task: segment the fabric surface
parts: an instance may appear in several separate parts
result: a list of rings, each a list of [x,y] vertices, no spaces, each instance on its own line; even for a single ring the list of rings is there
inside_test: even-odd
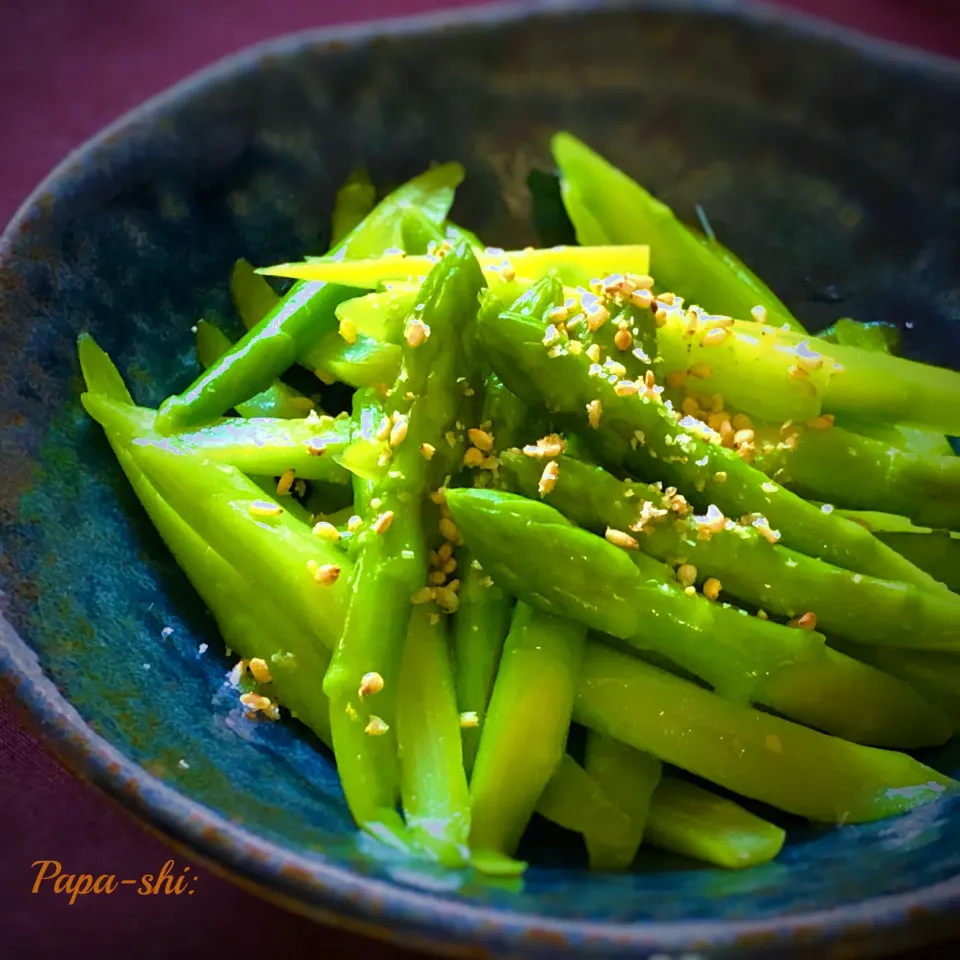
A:
[[[175,858],[177,875],[188,863],[91,788],[62,769],[21,726],[6,703],[0,702],[0,808],[6,829],[0,867],[0,923],[6,955],[28,958],[109,956],[190,960],[265,948],[285,960],[317,955],[342,956],[352,952],[392,960],[416,955],[293,917],[198,867],[188,871],[190,891],[178,896],[140,896],[136,884],[119,888],[114,895],[82,898],[71,906],[68,895],[31,894],[37,860],[59,860],[64,873],[111,873],[122,879],[160,872],[167,859]],[[0,5],[0,224],[5,223],[36,183],[68,152],[124,111],[215,59],[266,37],[348,18],[355,20],[401,15],[456,5],[438,0],[355,0],[346,6],[323,0],[233,0],[229,4],[208,0],[3,0]],[[960,6],[956,0],[792,0],[790,5],[876,35],[960,57]]]

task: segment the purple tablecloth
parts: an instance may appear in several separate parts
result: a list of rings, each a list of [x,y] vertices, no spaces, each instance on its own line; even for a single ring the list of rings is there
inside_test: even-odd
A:
[[[116,874],[118,878],[158,872],[171,855],[166,847],[91,788],[75,779],[45,754],[0,701],[0,810],[4,827],[0,871],[0,955],[33,958],[76,956],[208,958],[264,949],[283,960],[351,952],[391,960],[415,955],[292,917],[197,867],[192,896],[137,897],[134,887],[121,888],[112,896],[88,896],[71,905],[67,896],[31,892],[37,860],[58,860],[64,872]],[[24,197],[56,162],[113,118],[208,62],[266,37],[351,17],[356,20],[399,15],[458,4],[437,0],[355,0],[346,7],[324,0],[25,0],[0,0],[0,224],[6,223]],[[790,0],[790,5],[878,35],[960,58],[960,8],[955,0]]]

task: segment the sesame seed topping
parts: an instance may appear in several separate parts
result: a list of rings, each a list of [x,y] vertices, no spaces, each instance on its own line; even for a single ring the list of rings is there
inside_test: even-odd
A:
[[[667,375],[666,380],[667,386],[674,389],[678,389],[683,387],[688,377],[688,373],[685,371],[673,371]]]
[[[383,690],[384,686],[384,678],[376,671],[365,673],[361,679],[358,694],[362,698],[368,696],[375,695]]]
[[[695,584],[698,572],[696,567],[690,563],[680,564],[676,572],[677,581],[685,588]]]
[[[638,548],[638,541],[633,537],[623,531],[608,527],[607,528],[604,535],[606,540],[612,544],[621,548],[634,550]]]
[[[696,586],[691,585],[684,588],[684,592],[686,596],[691,597],[696,596]]]
[[[592,428],[596,429],[599,425],[602,413],[602,406],[599,398],[589,402],[586,406],[587,415],[589,424]]]
[[[442,536],[447,540],[451,542],[458,542],[458,531],[454,522],[450,518],[442,517],[439,523],[439,530]]]
[[[799,380],[804,380],[809,376],[808,371],[801,366],[794,364],[789,367],[787,372],[790,379]]]
[[[824,430],[829,429],[835,426],[835,416],[831,414],[824,414],[807,421],[806,425],[811,429],[820,430]]]
[[[428,585],[417,590],[411,597],[411,603],[417,605],[426,603],[433,599],[433,591]]]
[[[378,716],[370,715],[368,722],[364,729],[365,734],[372,736],[381,736],[388,732],[390,728],[388,724]]]
[[[454,431],[450,430],[443,435],[449,447],[454,448],[457,444],[457,437]]]
[[[350,533],[354,533],[359,529],[362,524],[362,518],[358,515],[352,515],[347,522],[347,528]]]
[[[315,582],[324,586],[335,584],[339,577],[341,572],[341,566],[337,564],[322,564],[317,567],[313,574]]]
[[[527,456],[541,459],[546,458],[553,458],[558,456],[563,453],[566,448],[566,441],[559,435],[554,433],[538,439],[535,445],[525,445],[522,452]]]
[[[717,600],[722,590],[722,585],[720,580],[715,578],[708,578],[703,585],[703,594],[710,600]]]
[[[762,324],[767,322],[767,311],[765,307],[761,305],[756,305],[751,310],[751,316],[755,322]]]
[[[394,518],[394,511],[387,510],[377,516],[371,527],[376,534],[383,534],[388,530]]]
[[[460,713],[460,728],[465,729],[474,728],[479,726],[479,719],[476,711],[465,711]]]
[[[814,612],[807,612],[794,619],[789,621],[788,626],[808,631],[815,631],[818,622],[817,617]]]
[[[728,331],[723,327],[715,327],[708,330],[701,339],[701,346],[708,347],[717,346],[723,343],[728,338]]]
[[[394,423],[391,429],[389,437],[389,443],[391,448],[397,448],[403,441],[407,434],[409,425],[406,417],[398,417]]]
[[[586,349],[586,356],[595,364],[599,364],[601,353],[599,344],[593,343]]]
[[[280,477],[277,485],[276,492],[278,496],[284,496],[289,494],[293,486],[295,478],[295,471],[292,469],[288,469]]]
[[[468,467],[475,468],[480,466],[484,459],[484,455],[483,452],[475,447],[471,447],[464,453],[463,460],[464,465]]]
[[[614,389],[615,394],[621,397],[635,395],[640,391],[635,381],[627,380],[621,380],[615,384]]]
[[[475,447],[484,452],[489,452],[493,447],[494,439],[492,435],[482,429],[472,428],[467,431],[468,438]]]
[[[254,657],[249,662],[249,667],[254,679],[257,683],[265,684],[271,682],[271,677],[268,665],[262,658]]]
[[[414,318],[406,324],[404,335],[407,343],[409,347],[414,348],[418,347],[430,336],[430,328],[420,318]]]
[[[256,500],[249,505],[249,511],[252,516],[279,516],[282,512],[282,508],[278,505],[270,501]]]
[[[614,337],[614,343],[617,349],[621,351],[626,351],[632,346],[633,338],[629,330],[625,329],[619,329]]]
[[[431,460],[437,449],[431,444],[425,442],[420,445],[420,452],[424,459]]]
[[[556,461],[550,460],[545,466],[542,472],[538,485],[539,494],[541,498],[552,491],[556,483],[559,476],[559,467]]]
[[[766,493],[773,494],[777,492],[779,488],[778,489],[777,485],[771,482],[764,482],[761,486],[761,490]]]

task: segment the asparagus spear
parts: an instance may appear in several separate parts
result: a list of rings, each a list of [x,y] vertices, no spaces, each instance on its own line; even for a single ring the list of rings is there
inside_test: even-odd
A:
[[[336,194],[332,215],[331,232],[331,245],[336,245],[361,223],[374,207],[376,191],[366,170],[358,169],[351,173]]]
[[[330,656],[311,633],[304,630],[271,600],[270,590],[259,596],[256,603],[251,603],[252,583],[208,544],[174,510],[138,466],[129,450],[130,436],[119,429],[107,429],[107,438],[140,502],[183,571],[214,616],[226,643],[246,659],[259,658],[269,664],[270,680],[265,692],[313,730],[325,744],[330,744],[329,707],[320,685]],[[79,340],[80,361],[90,396],[129,405],[133,402],[113,364],[91,338],[84,335]]]
[[[674,776],[664,776],[653,795],[647,821],[645,839],[650,845],[725,868],[742,869],[772,860],[779,854],[785,839],[785,831],[753,814],[734,802]]]
[[[277,294],[266,279],[258,274],[252,264],[242,257],[236,261],[231,272],[230,281],[231,298],[244,326],[248,330],[260,323],[266,315],[275,310],[283,298]]]
[[[601,468],[562,455],[554,460],[558,468],[555,482],[546,499],[563,514],[579,525],[601,533],[608,528],[636,533],[635,540],[642,551],[683,569],[694,580],[702,584],[707,578],[719,578],[724,594],[792,619],[812,611],[820,627],[829,634],[873,644],[954,648],[960,635],[960,604],[947,594],[942,596],[909,585],[856,574],[781,546],[769,543],[756,529],[732,523],[712,534],[688,510],[685,503],[666,496],[655,486],[618,480]],[[500,457],[502,468],[518,492],[536,498],[543,468],[540,459],[511,450]]]
[[[615,846],[605,842],[588,831],[583,831],[592,869],[625,870],[633,863],[644,836],[653,798],[661,781],[662,766],[659,760],[608,737],[589,730],[586,745],[585,770],[596,782],[599,787],[629,818],[631,826],[628,840]],[[588,823],[595,818],[590,812]]]
[[[412,598],[423,588],[427,572],[421,501],[436,476],[426,453],[448,445],[444,435],[453,428],[462,391],[456,380],[461,364],[459,321],[476,309],[483,278],[471,252],[464,245],[448,254],[427,277],[417,303],[422,305],[409,320],[401,375],[384,404],[392,419],[383,423],[394,452],[386,473],[373,487],[371,507],[381,513],[358,533],[359,550],[344,629],[323,685],[330,700],[334,743],[346,795],[356,820],[365,828],[391,806],[393,793],[399,783],[392,744],[399,671]],[[364,676],[379,676],[380,691],[374,697],[358,697]]]
[[[225,355],[182,394],[168,398],[161,407],[157,423],[158,431],[166,434],[215,419],[232,407],[267,388],[271,382],[328,332],[335,320],[334,310],[339,303],[353,294],[352,288],[330,284],[312,282],[296,284],[277,306]],[[374,255],[391,245],[403,210],[410,207],[427,209],[441,222],[448,212],[456,185],[462,180],[463,170],[457,163],[432,168],[403,186],[382,201],[367,218],[331,252],[330,257],[360,257]]]
[[[824,646],[822,636],[762,620],[699,595],[689,598],[666,567],[636,551],[623,549],[573,525],[550,506],[496,490],[449,490],[446,499],[464,539],[494,579],[521,599],[548,612],[570,618],[641,648],[654,650],[713,686],[723,697],[742,703],[753,700],[797,720],[845,737],[886,746],[909,747],[945,742],[951,731],[945,717],[908,686]]]
[[[782,848],[785,838],[783,830],[749,812],[734,802],[671,774],[659,778],[645,804],[643,840],[649,845],[724,868],[741,869],[774,860]],[[621,781],[613,776],[603,786],[595,776],[586,774],[567,754],[548,786],[551,796],[538,806],[538,812],[562,826],[582,832],[589,849],[597,847],[601,841],[597,835],[606,821],[613,821],[613,827],[619,829],[619,821],[610,812],[610,786],[623,781],[624,768],[619,768]],[[659,761],[611,738],[603,737],[603,742],[615,745],[625,757],[641,758],[646,769],[659,771]],[[599,864],[591,857],[591,867],[598,869],[626,869],[632,861],[626,858],[633,845],[624,844],[619,862]],[[633,799],[628,795],[623,798],[629,805]],[[644,779],[644,794],[649,781]],[[616,809],[626,809],[621,802]]]
[[[397,733],[401,764],[401,789],[407,824],[416,841],[447,867],[461,866],[467,859],[470,828],[470,798],[463,764],[460,734],[460,720],[447,641],[446,622],[433,614],[425,604],[414,608],[410,616],[401,670],[397,714]]]
[[[943,583],[953,592],[960,593],[960,535],[946,531],[931,531],[927,533],[876,533],[877,537],[889,546]]]
[[[296,419],[305,417],[316,407],[312,400],[280,380],[275,380],[265,391],[236,406],[237,413],[245,417],[271,417],[287,419]],[[230,350],[232,343],[217,327],[205,320],[197,323],[197,352],[199,361],[205,369],[211,367],[222,356]]]
[[[712,504],[729,515],[757,514],[754,522],[795,549],[858,572],[942,590],[939,584],[858,526],[826,513],[780,487],[770,493],[767,479],[734,452],[705,437],[700,425],[677,421],[654,389],[631,382],[626,386],[584,354],[569,350],[571,342],[556,330],[545,333],[543,324],[510,312],[481,314],[481,336],[487,355],[504,384],[523,399],[542,404],[574,423],[602,458],[638,475],[651,474],[681,489],[702,508]]]
[[[753,306],[763,305],[772,323],[803,330],[785,305],[741,262],[713,241],[704,241],[681,224],[667,206],[654,198],[638,184],[570,134],[561,132],[554,135],[551,142],[554,157],[561,170],[564,199],[581,241],[619,243],[649,243],[653,252],[653,273],[664,289],[679,292],[714,311],[735,316],[749,316]]]
[[[634,848],[636,830],[629,816],[609,798],[596,778],[592,776],[568,754],[564,753],[536,803],[536,813],[564,828],[582,834],[589,851],[600,848],[611,852]],[[610,866],[595,861],[591,851],[591,869],[626,869],[626,867]]]
[[[471,782],[472,816],[470,843],[474,850],[513,854],[540,797],[564,754],[573,702],[578,666],[587,630],[580,625],[518,603],[504,647],[478,749]]]
[[[142,430],[140,441],[195,454],[212,462],[231,465],[250,475],[278,476],[292,469],[298,478],[347,484],[351,472],[368,479],[379,476],[378,460],[388,446],[374,439],[354,440],[349,420],[314,416],[297,420],[265,418],[228,418],[194,431],[161,437],[152,432],[153,411],[145,408],[130,408],[93,395],[85,402],[89,413],[101,423],[137,418]]]
[[[592,641],[584,653],[573,719],[587,727],[631,745],[733,791],[809,819],[836,823],[873,821],[934,800],[956,784],[949,778],[903,754],[853,744],[723,699],[693,684]]]

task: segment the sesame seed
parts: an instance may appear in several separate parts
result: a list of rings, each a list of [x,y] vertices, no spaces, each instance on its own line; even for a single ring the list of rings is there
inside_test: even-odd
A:
[[[368,722],[364,729],[365,734],[372,736],[381,736],[388,732],[390,728],[388,724],[378,716],[370,715]]]
[[[614,389],[615,394],[620,397],[635,395],[640,391],[635,381],[627,380],[621,380],[615,384]]]
[[[479,465],[481,470],[496,471],[499,467],[499,462],[494,456],[486,456]]]
[[[753,520],[752,525],[769,543],[774,544],[779,542],[781,535],[778,531],[773,530],[770,526],[766,518],[759,516]]]
[[[743,444],[748,444],[753,442],[755,438],[755,432],[751,429],[740,429],[734,435],[734,442],[735,446],[739,446]]]
[[[695,584],[698,572],[696,567],[692,564],[686,563],[679,566],[676,572],[677,581],[684,587],[688,587]]]
[[[632,346],[633,338],[629,330],[625,329],[619,329],[614,338],[614,343],[618,350],[624,351],[628,350]]]
[[[616,546],[626,549],[638,549],[638,541],[630,535],[622,531],[613,528],[607,527],[604,537],[607,541]]]
[[[250,671],[257,683],[265,684],[271,682],[271,677],[268,665],[262,658],[254,657],[249,662]]]
[[[653,295],[649,289],[636,289],[630,296],[630,302],[637,307],[646,308],[650,308],[654,300]]]
[[[427,461],[431,460],[437,450],[433,445],[425,442],[420,445],[420,453]]]
[[[458,542],[458,533],[456,525],[451,519],[445,517],[440,520],[439,526],[439,530],[442,536],[447,540],[451,542]]]
[[[708,578],[703,585],[703,594],[710,600],[717,600],[722,590],[722,586],[721,581],[715,578]]]
[[[768,614],[762,609],[758,609],[757,614],[757,618],[765,621],[769,619]]]
[[[359,529],[362,524],[362,518],[358,515],[353,515],[348,519],[347,528],[350,533],[354,533]]]
[[[626,375],[626,368],[621,363],[614,361],[608,359],[607,363],[605,365],[609,374],[615,377],[621,378]]]
[[[480,466],[484,459],[484,455],[483,452],[475,447],[470,447],[465,453],[463,457],[463,462],[465,466],[474,468]]]
[[[442,506],[446,504],[445,495],[445,491],[442,487],[434,491],[431,491],[430,498],[434,504]]]
[[[279,516],[282,512],[282,508],[273,502],[261,500],[254,500],[249,507],[249,511],[252,516]]]
[[[466,432],[471,443],[481,451],[488,452],[493,448],[493,437],[484,430],[476,428],[471,428]]]
[[[442,570],[438,571],[434,571],[428,575],[428,582],[430,585],[437,586],[443,585],[446,579],[446,576]]]
[[[726,471],[719,471],[714,474],[714,480],[719,483],[725,483],[727,479],[728,475]]]
[[[430,329],[428,325],[424,324],[422,320],[415,318],[407,323],[404,334],[406,342],[410,348],[414,348],[418,347],[430,336]]]
[[[388,510],[379,514],[373,523],[372,528],[376,534],[383,534],[388,530],[394,518],[394,511]]]
[[[799,380],[803,380],[807,378],[809,374],[805,368],[795,364],[789,367],[787,372],[790,379]]]
[[[697,401],[694,397],[686,397],[681,404],[681,411],[688,416],[695,417],[701,413],[699,405]]]
[[[610,317],[609,309],[598,303],[593,306],[593,309],[587,309],[587,327],[590,332],[594,332],[600,328]]]
[[[349,344],[355,344],[357,340],[357,330],[355,321],[350,318],[345,318],[339,322],[339,332],[341,337]]]
[[[816,615],[812,612],[808,612],[788,622],[788,626],[808,631],[812,631],[816,629],[818,621]]]
[[[765,307],[761,305],[756,305],[751,310],[751,316],[755,322],[762,324],[767,322],[767,311]]]
[[[389,437],[389,443],[391,448],[396,448],[402,443],[406,436],[408,431],[408,421],[405,417],[401,417],[396,420],[391,429]]]
[[[596,429],[599,425],[602,413],[602,406],[600,400],[596,399],[589,402],[586,406],[587,415],[589,424],[592,428]]]
[[[581,354],[583,347],[579,341],[573,340],[568,343],[567,349],[568,353],[572,355],[577,355]]]
[[[568,312],[566,307],[561,305],[552,309],[548,314],[548,318],[555,323],[563,323],[568,317]]]
[[[317,583],[325,586],[335,584],[339,577],[341,572],[341,566],[337,564],[323,564],[318,566],[314,573],[314,578]]]
[[[455,432],[451,430],[445,433],[444,437],[449,447],[454,448],[457,444],[457,438]]]
[[[361,679],[358,691],[358,695],[362,698],[376,694],[382,691],[384,686],[384,678],[376,671],[365,673]]]
[[[553,458],[558,456],[563,453],[566,447],[566,442],[562,437],[557,434],[553,433],[539,439],[535,445],[526,445],[523,449],[523,453],[527,456],[541,459],[546,458]]]
[[[460,713],[460,728],[465,729],[474,728],[479,726],[479,719],[476,711],[465,711]]]
[[[701,339],[701,346],[708,347],[717,346],[723,343],[728,338],[728,331],[723,327],[717,327],[709,329]]]
[[[426,603],[433,599],[433,591],[428,585],[417,590],[411,597],[411,603],[418,605]]]
[[[459,599],[456,593],[456,588],[451,584],[445,587],[438,587],[435,592],[435,599],[438,604],[446,613],[455,613],[459,605]]]
[[[691,597],[696,596],[696,587],[691,585],[684,588],[684,592],[686,596]]]
[[[600,360],[601,353],[599,344],[593,343],[586,349],[586,355],[593,363],[598,364]]]
[[[541,498],[552,491],[556,484],[559,474],[559,467],[556,461],[551,460],[547,463],[542,472],[538,485],[539,494]]]
[[[276,492],[278,496],[284,496],[289,494],[295,479],[295,471],[292,469],[287,469],[281,476],[277,485]]]
[[[764,482],[761,486],[762,491],[769,494],[773,494],[777,492],[779,488],[774,483],[770,482]]]
[[[667,386],[674,389],[678,389],[683,387],[688,377],[688,373],[685,371],[675,371],[668,374],[666,379]]]
[[[831,429],[835,424],[835,416],[831,414],[824,414],[807,421],[807,426],[812,429],[819,430]]]
[[[390,434],[392,426],[392,419],[388,416],[384,416],[375,434],[377,440],[382,441],[386,441]]]

